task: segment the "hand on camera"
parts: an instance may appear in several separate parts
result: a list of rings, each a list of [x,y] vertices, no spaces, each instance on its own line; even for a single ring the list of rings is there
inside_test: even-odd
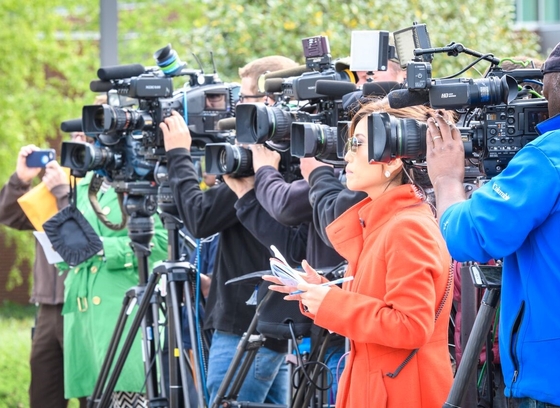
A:
[[[252,153],[253,168],[256,174],[258,169],[264,166],[268,165],[273,167],[278,170],[280,161],[280,154],[276,151],[269,149],[261,144],[255,144],[250,146]]]
[[[307,158],[301,158],[300,161],[300,168],[302,176],[306,181],[309,181],[309,176],[311,172],[315,169],[319,167],[326,166],[333,167],[332,165],[324,163],[318,160],[313,157],[309,157]]]
[[[37,176],[40,172],[42,168],[28,167],[26,161],[27,156],[33,152],[39,150],[38,146],[32,145],[28,145],[21,148],[17,158],[16,171],[17,176],[22,182],[26,183],[30,183],[33,178]]]
[[[445,119],[442,115],[438,114],[433,117],[428,119],[427,124],[426,140],[427,152],[426,158],[429,177],[435,188],[437,183],[445,179],[456,181],[463,182],[465,169],[464,170],[465,160],[464,146],[460,132],[454,124]]]
[[[42,179],[46,186],[50,191],[57,186],[64,184],[69,184],[69,180],[67,175],[59,163],[53,160],[45,165],[45,173]]]
[[[237,178],[226,174],[223,174],[223,180],[228,186],[237,196],[239,198],[243,197],[246,193],[254,189],[255,177],[253,176]]]
[[[172,111],[172,114],[159,124],[159,126],[163,134],[165,151],[168,151],[177,148],[183,148],[190,149],[192,142],[190,132],[182,116],[177,111]]]

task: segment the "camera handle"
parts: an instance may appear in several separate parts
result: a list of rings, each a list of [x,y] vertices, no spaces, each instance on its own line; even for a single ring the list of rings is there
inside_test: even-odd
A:
[[[477,314],[464,350],[462,358],[458,368],[450,391],[447,399],[442,408],[461,408],[465,396],[477,367],[480,353],[484,343],[487,339],[495,314],[496,309],[500,299],[500,286],[488,286],[483,296],[479,310]],[[463,280],[466,276],[462,276],[462,288],[467,283]],[[466,294],[462,293],[462,297]],[[471,408],[470,404],[467,408]]]
[[[420,56],[425,54],[442,53],[446,53],[450,56],[456,57],[463,52],[469,55],[482,59],[489,61],[493,65],[499,65],[500,59],[496,58],[491,54],[483,54],[479,52],[465,47],[460,43],[451,42],[448,46],[443,47],[439,48],[428,48],[424,49],[418,48],[414,50],[414,56]]]

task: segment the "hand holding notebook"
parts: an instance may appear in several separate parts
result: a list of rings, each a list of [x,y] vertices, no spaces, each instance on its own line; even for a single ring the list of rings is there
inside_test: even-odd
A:
[[[286,260],[274,245],[271,245],[271,249],[275,256],[270,258],[270,263],[272,275],[278,278],[283,285],[290,286],[296,286],[300,283],[305,283],[306,281],[303,277],[305,274],[296,270],[289,266]]]

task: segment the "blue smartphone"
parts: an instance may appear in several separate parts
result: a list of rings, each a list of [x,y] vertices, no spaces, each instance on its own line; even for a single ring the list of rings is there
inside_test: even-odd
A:
[[[56,153],[54,149],[42,149],[33,152],[26,157],[26,163],[27,167],[41,168],[45,167],[47,163],[55,159],[55,155]]]

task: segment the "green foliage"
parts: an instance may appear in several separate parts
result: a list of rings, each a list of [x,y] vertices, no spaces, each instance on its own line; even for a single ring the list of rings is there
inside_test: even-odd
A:
[[[3,339],[0,348],[0,372],[4,373],[0,386],[0,408],[25,407],[29,407],[27,389],[29,382],[30,374],[29,369],[30,341],[30,331],[33,321],[32,315],[22,318],[27,312],[15,312],[13,307],[9,307],[10,311],[4,313],[4,306],[0,315],[0,335]],[[14,315],[15,313],[16,317],[8,317],[5,315]]]
[[[31,349],[31,330],[33,326],[36,307],[31,305],[20,306],[5,302],[0,305],[0,346],[0,371],[3,375],[0,384],[0,408],[29,408],[28,388],[30,380],[29,360]],[[76,399],[72,399],[69,404],[69,408],[78,408],[79,404]]]
[[[427,23],[433,47],[441,47],[457,41],[470,49],[483,53],[493,53],[500,58],[518,55],[539,56],[536,36],[532,33],[512,31],[514,0],[466,0],[460,1],[434,0],[430,1],[412,0],[309,1],[305,0],[239,0],[234,2],[222,0],[138,0],[131,2],[121,1],[119,11],[119,64],[140,63],[149,66],[155,65],[152,55],[158,49],[170,43],[190,68],[199,68],[191,52],[199,56],[206,71],[212,71],[210,50],[213,54],[218,72],[224,81],[238,81],[238,68],[255,58],[276,54],[285,55],[303,64],[301,38],[319,35],[328,35],[333,58],[349,55],[351,31],[359,29],[380,29],[392,31],[409,26],[414,22]],[[89,90],[89,82],[95,78],[98,66],[99,44],[96,34],[99,26],[99,0],[2,0],[0,11],[0,120],[2,127],[0,158],[0,182],[4,184],[15,167],[17,153],[22,145],[33,143],[43,147],[50,145],[58,148],[62,135],[59,130],[60,121],[81,116],[81,106],[91,103],[94,96]],[[439,78],[456,72],[475,59],[465,54],[455,58],[438,53],[433,63],[433,76]],[[16,237],[18,263],[33,257],[30,233],[18,234],[3,228],[3,232]],[[481,64],[479,71],[483,72],[487,67]],[[479,76],[475,71],[464,75]]]

